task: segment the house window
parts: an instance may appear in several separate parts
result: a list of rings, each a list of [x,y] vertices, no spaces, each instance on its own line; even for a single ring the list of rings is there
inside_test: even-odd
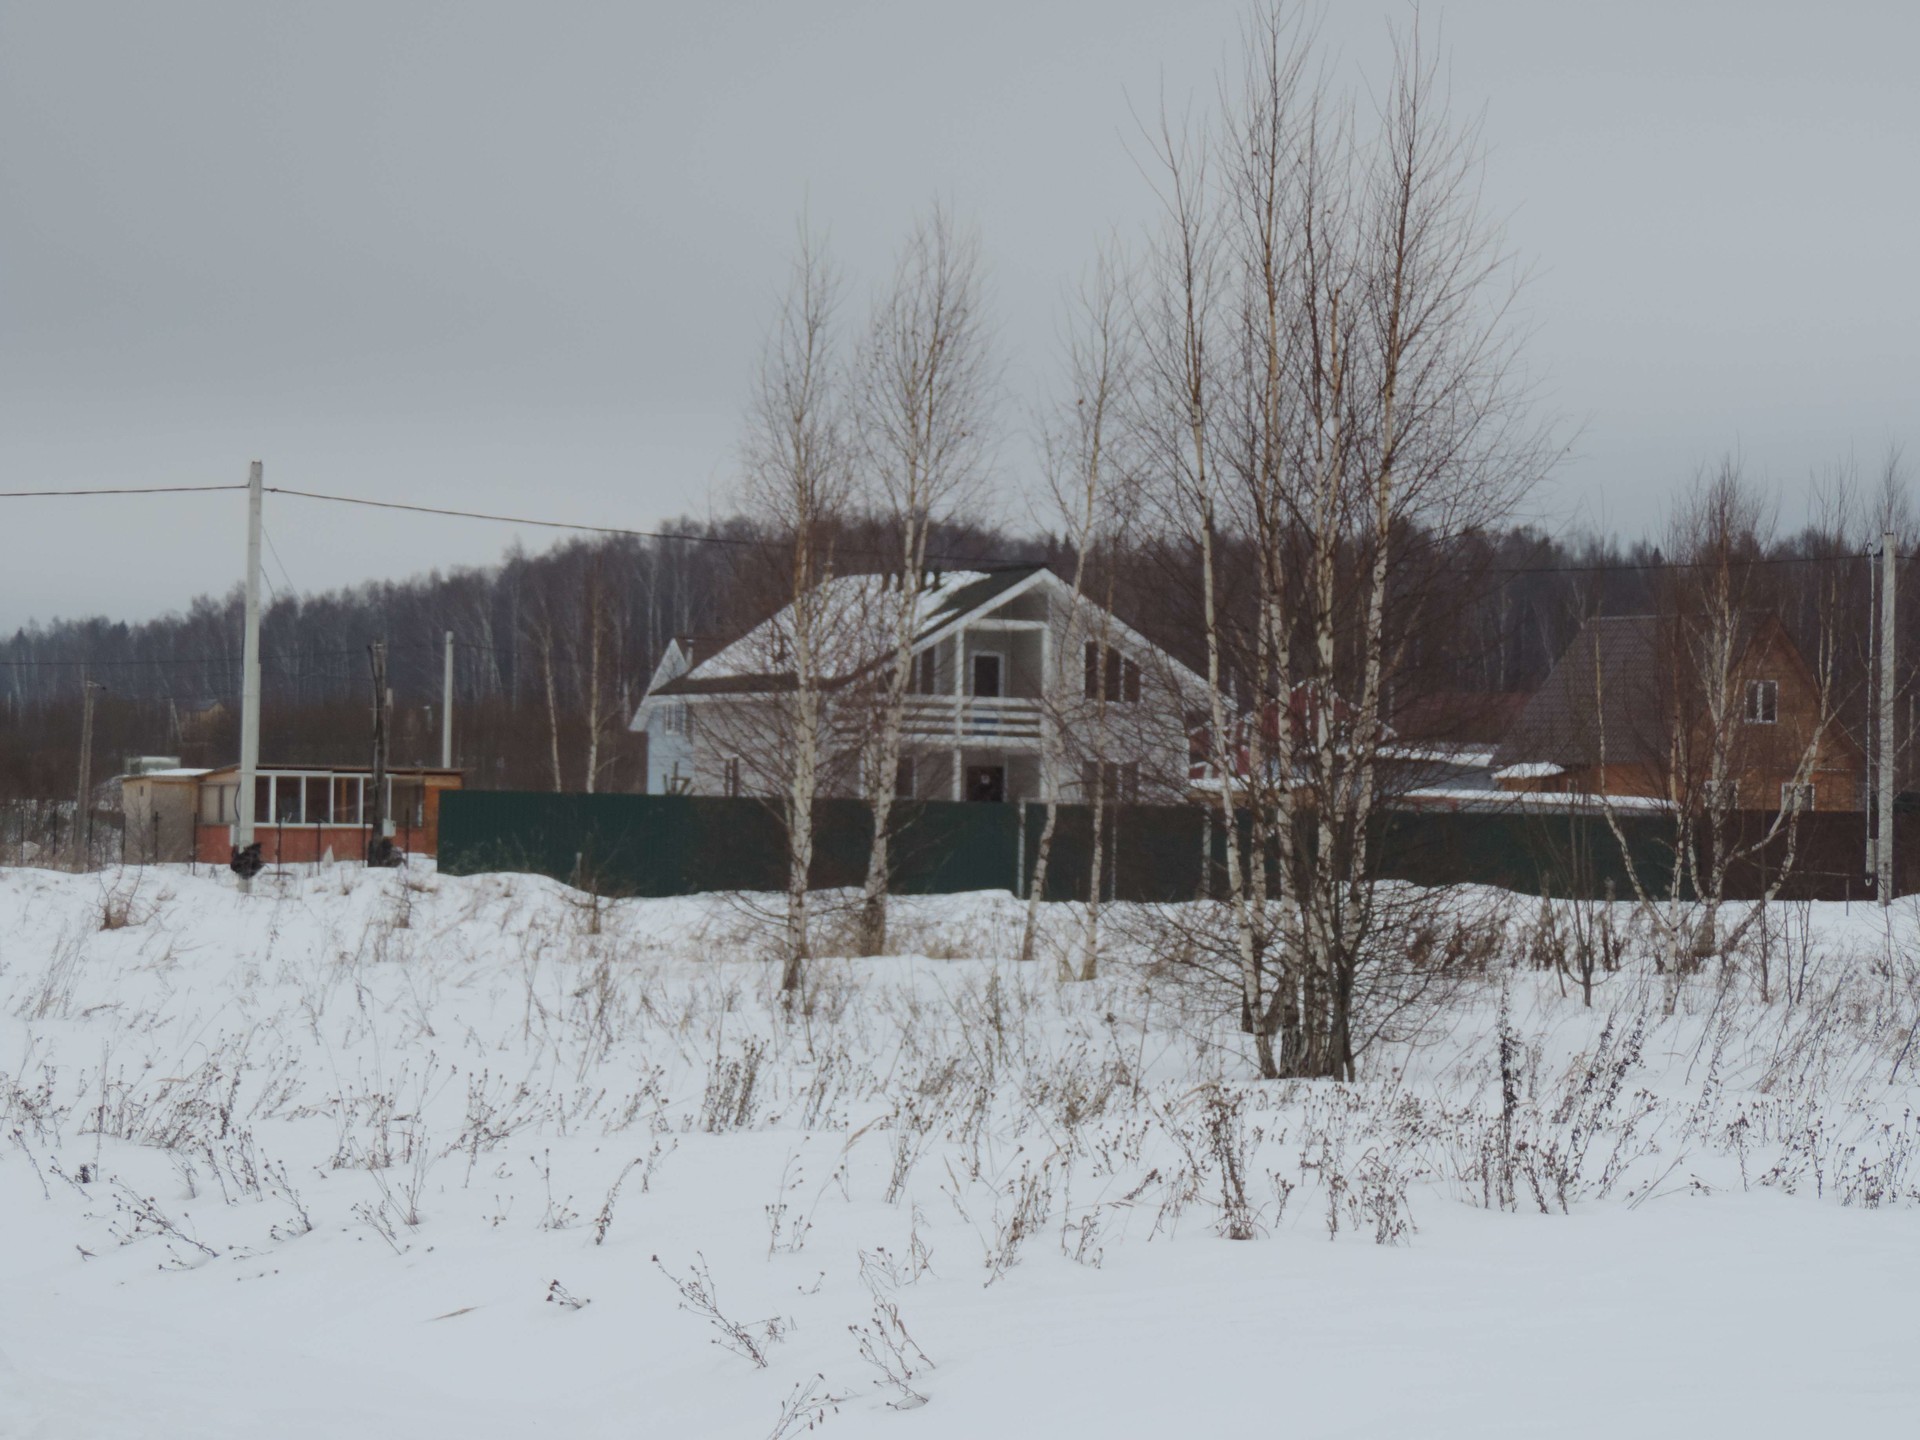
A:
[[[898,799],[912,799],[914,795],[914,786],[915,770],[913,757],[904,756],[899,759],[896,772],[894,795]]]
[[[1778,682],[1774,680],[1754,680],[1748,682],[1746,687],[1744,719],[1751,724],[1772,724],[1778,721]]]
[[[1119,804],[1131,805],[1139,803],[1140,783],[1140,767],[1137,761],[1118,762],[1110,761],[1102,763],[1088,761],[1083,763],[1081,782],[1084,803],[1091,803],[1097,787],[1104,800]]]
[[[1096,642],[1088,641],[1085,648],[1083,691],[1085,698],[1106,700],[1112,702],[1138,703],[1141,692],[1141,678],[1138,664],[1127,658],[1116,648],[1099,646]]]
[[[938,653],[931,647],[916,654],[913,659],[914,689],[916,693],[929,695],[940,693],[938,681]]]
[[[1702,797],[1706,806],[1711,809],[1733,810],[1739,808],[1739,779],[1734,779],[1717,783],[1711,780],[1704,782],[1702,789]]]
[[[724,762],[723,792],[727,797],[736,798],[742,795],[740,761],[740,757],[728,757]]]
[[[1815,787],[1810,783],[1797,783],[1788,782],[1781,785],[1781,808],[1783,812],[1811,812],[1815,807]]]

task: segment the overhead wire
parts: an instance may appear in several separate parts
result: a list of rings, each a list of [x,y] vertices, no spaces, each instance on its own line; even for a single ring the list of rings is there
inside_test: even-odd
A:
[[[717,545],[739,548],[779,548],[784,542],[776,539],[656,530],[434,506],[278,486],[262,486],[263,492],[301,499],[441,517],[678,543]],[[1480,573],[1511,575],[1570,574],[1713,568],[1720,561],[1624,560],[1574,564],[1480,566]],[[134,487],[101,487],[73,490],[0,491],[0,498],[62,498],[121,495],[231,492],[248,489],[245,483]],[[1739,566],[1802,564],[1832,559],[1866,558],[1862,555],[1829,557],[1789,556],[1754,557],[1736,562]],[[978,557],[930,553],[928,560],[951,565],[989,564]],[[276,550],[273,558],[281,565],[282,577],[292,589],[291,577]],[[1899,555],[1901,561],[1914,559],[1913,555]]]

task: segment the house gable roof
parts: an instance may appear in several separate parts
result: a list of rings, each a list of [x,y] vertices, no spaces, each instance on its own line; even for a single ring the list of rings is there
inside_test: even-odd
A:
[[[954,632],[1037,587],[1069,597],[1072,589],[1045,565],[1030,564],[986,571],[938,572],[922,592],[913,643],[916,652],[938,643]],[[662,680],[659,670],[632,724],[642,729],[650,703],[657,699],[790,693],[798,683],[792,670],[769,670],[760,659],[791,606],[785,607],[730,644],[698,657],[685,669]],[[883,662],[890,644],[883,635],[868,634],[865,653],[850,658],[824,680],[829,688],[845,684]],[[851,605],[862,609],[878,599],[887,581],[881,575],[844,576],[826,583],[844,589]],[[1111,622],[1115,641],[1143,650],[1158,649],[1117,618]],[[1205,683],[1172,661],[1182,683]],[[1082,605],[1093,604],[1082,595]]]
[[[1616,763],[1646,763],[1658,759],[1665,712],[1657,616],[1598,617],[1587,621],[1555,664],[1543,685],[1526,703],[1495,752],[1493,765],[1501,769],[1520,764],[1549,762],[1566,768],[1600,764],[1603,757]]]
[[[658,671],[646,699],[716,695],[788,694],[798,685],[793,671],[768,669],[764,658],[785,648],[779,644],[790,603],[732,642],[697,657],[678,674],[661,681]],[[941,637],[949,628],[1002,601],[1045,567],[1023,566],[1001,571],[936,572],[922,589],[915,624],[915,650]],[[825,583],[835,592],[829,608],[855,618],[856,631],[874,618],[872,612],[887,589],[887,576],[868,574],[837,577]],[[830,659],[824,683],[831,687],[844,684],[877,664],[887,642],[877,630],[859,635],[842,647],[864,652],[847,655],[837,667]],[[644,723],[637,713],[634,724]]]

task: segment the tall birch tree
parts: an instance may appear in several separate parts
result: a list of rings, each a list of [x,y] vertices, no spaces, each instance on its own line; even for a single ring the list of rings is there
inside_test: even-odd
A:
[[[878,302],[858,369],[854,421],[863,498],[887,521],[897,547],[875,618],[887,634],[884,654],[867,684],[871,722],[866,728],[864,785],[872,813],[873,835],[858,921],[861,953],[880,954],[886,948],[891,830],[906,700],[912,681],[913,651],[928,581],[928,543],[934,527],[982,498],[991,443],[990,424],[996,386],[978,240],[960,229],[947,210],[937,206],[915,225],[902,250],[889,284]]]

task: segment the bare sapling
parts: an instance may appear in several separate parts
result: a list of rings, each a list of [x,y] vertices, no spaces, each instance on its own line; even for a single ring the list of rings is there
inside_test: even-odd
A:
[[[1775,567],[1765,563],[1772,548],[1773,517],[1730,458],[1702,477],[1676,507],[1669,543],[1677,564],[1660,585],[1657,614],[1642,620],[1592,620],[1586,665],[1603,779],[1598,799],[1642,913],[1661,938],[1668,965],[1683,972],[1714,956],[1728,962],[1795,873],[1804,818],[1823,788],[1830,796],[1851,741],[1840,725],[1844,548],[1828,536],[1806,562],[1824,598],[1813,614],[1814,633],[1799,644],[1782,623]],[[1659,803],[1673,863],[1663,885],[1637,860],[1614,790],[1637,785]],[[1725,919],[1729,877],[1736,867],[1763,872],[1759,898],[1730,924]],[[1598,637],[1602,626],[1645,631],[1636,647]]]

